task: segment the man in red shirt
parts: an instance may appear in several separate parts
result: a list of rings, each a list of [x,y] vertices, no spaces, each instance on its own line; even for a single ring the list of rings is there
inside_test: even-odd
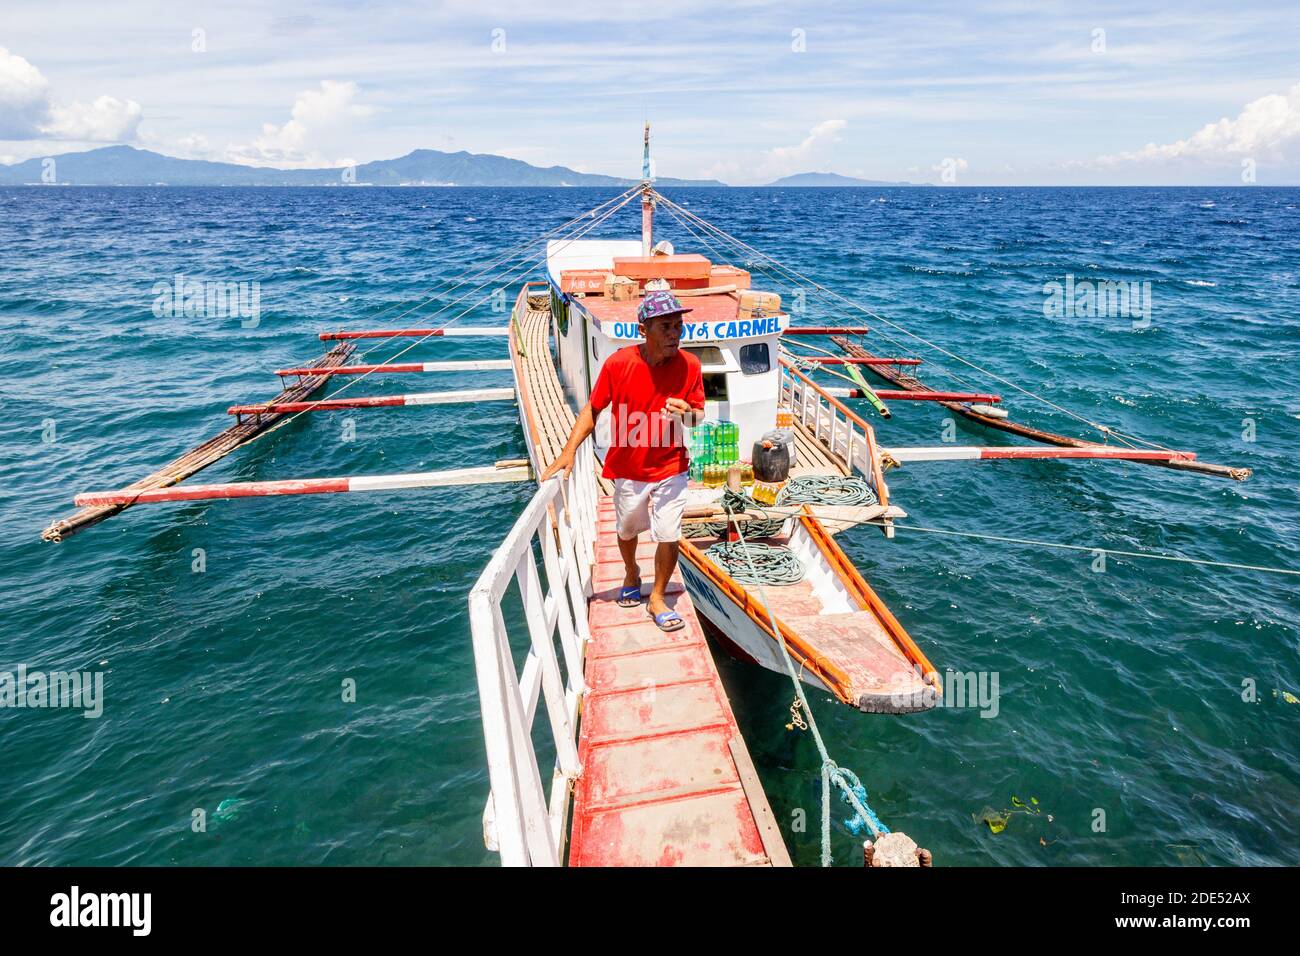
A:
[[[656,543],[654,582],[646,604],[657,625],[666,632],[682,628],[685,622],[665,603],[665,589],[678,561],[681,522],[689,476],[689,460],[682,426],[694,426],[704,418],[704,393],[700,360],[679,348],[685,310],[669,291],[648,291],[638,311],[639,329],[645,343],[622,348],[605,361],[563,451],[541,476],[544,481],[563,470],[566,479],[573,469],[575,451],[594,430],[596,415],[608,407],[611,414],[611,438],[602,475],[614,480],[618,543],[626,574],[617,603],[632,608],[640,603],[641,583],[635,555],[640,534],[648,529]]]

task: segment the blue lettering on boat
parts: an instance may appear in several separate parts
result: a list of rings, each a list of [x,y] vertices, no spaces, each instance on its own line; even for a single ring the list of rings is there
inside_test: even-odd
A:
[[[692,594],[693,599],[697,596],[702,597],[712,605],[722,614],[726,616],[726,611],[711,587],[699,578],[688,562],[683,561],[679,563],[679,568]]]

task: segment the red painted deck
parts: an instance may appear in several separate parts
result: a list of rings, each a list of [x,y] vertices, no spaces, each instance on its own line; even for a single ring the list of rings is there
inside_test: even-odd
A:
[[[569,861],[570,866],[657,865],[718,866],[789,865],[789,859],[768,804],[757,779],[698,620],[678,572],[671,579],[667,599],[687,623],[673,634],[659,631],[644,607],[622,608],[615,603],[624,572],[615,537],[612,500],[604,496],[599,505],[598,538],[589,617],[591,636],[584,671],[590,690],[585,700],[578,747],[583,771],[575,789]],[[645,592],[652,580],[654,544],[645,535],[638,553]]]

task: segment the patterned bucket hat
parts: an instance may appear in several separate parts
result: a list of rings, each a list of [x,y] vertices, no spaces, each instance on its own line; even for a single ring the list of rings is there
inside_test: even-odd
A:
[[[691,309],[683,307],[678,299],[669,291],[653,291],[646,294],[638,310],[638,321],[643,324],[652,319],[660,317],[689,313]]]

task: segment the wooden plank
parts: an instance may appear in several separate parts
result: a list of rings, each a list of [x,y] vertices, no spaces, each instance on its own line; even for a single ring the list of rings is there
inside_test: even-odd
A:
[[[729,741],[729,748],[739,773],[740,779],[754,813],[756,823],[771,865],[775,867],[791,867],[792,863],[778,824],[772,811],[743,738],[736,736]]]

